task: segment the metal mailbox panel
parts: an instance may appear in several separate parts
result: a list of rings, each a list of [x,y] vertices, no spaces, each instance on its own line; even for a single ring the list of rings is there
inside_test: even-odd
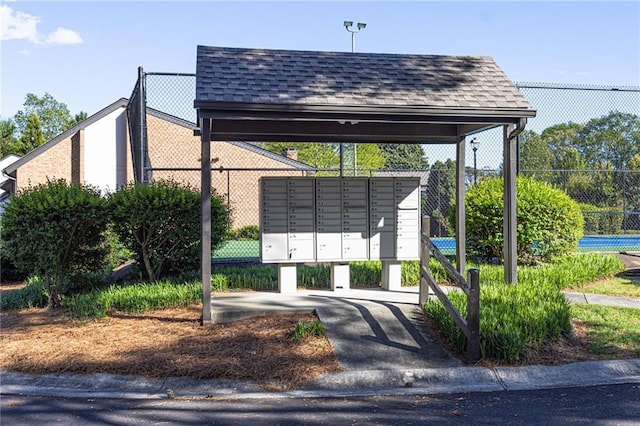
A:
[[[317,246],[317,260],[327,261],[334,260],[338,257],[341,257],[342,249],[342,236],[340,231],[336,232],[326,233],[319,232],[316,236]]]
[[[368,260],[368,238],[352,239],[343,238],[342,245],[342,260]]]
[[[395,245],[396,241],[394,231],[388,232],[380,232],[372,233],[370,239],[370,256],[371,260],[393,259],[395,257],[396,249]]]
[[[263,233],[261,241],[261,257],[263,262],[274,262],[282,260],[282,255],[287,253],[288,249],[288,236],[286,232],[280,233]]]

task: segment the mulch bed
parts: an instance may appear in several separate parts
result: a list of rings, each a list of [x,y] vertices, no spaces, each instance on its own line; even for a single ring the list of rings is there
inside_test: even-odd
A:
[[[138,375],[161,378],[179,376],[206,379],[242,379],[255,381],[266,389],[287,390],[324,374],[339,371],[338,362],[326,337],[309,337],[297,344],[286,335],[298,321],[312,321],[318,319],[312,314],[290,314],[248,319],[230,323],[201,326],[199,322],[201,307],[196,304],[186,308],[172,309],[135,314],[116,314],[100,320],[82,321],[68,318],[62,311],[35,309],[0,313],[1,335],[0,369],[36,374],[49,373],[101,373]]]

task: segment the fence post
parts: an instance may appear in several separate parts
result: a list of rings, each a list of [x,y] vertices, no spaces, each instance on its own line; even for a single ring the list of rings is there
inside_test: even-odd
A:
[[[419,296],[419,304],[421,309],[429,298],[429,286],[424,278],[422,278],[422,268],[429,270],[429,264],[430,252],[426,244],[422,243],[422,236],[426,236],[428,238],[430,234],[430,218],[427,214],[422,216],[420,245],[421,249],[420,254],[420,261],[421,269],[420,267]]]
[[[470,286],[470,290],[467,301],[467,326],[469,330],[469,338],[467,344],[468,359],[473,362],[480,360],[481,356],[480,333],[480,308],[479,304],[480,294],[479,271],[478,269],[470,269],[468,272],[468,281]]]

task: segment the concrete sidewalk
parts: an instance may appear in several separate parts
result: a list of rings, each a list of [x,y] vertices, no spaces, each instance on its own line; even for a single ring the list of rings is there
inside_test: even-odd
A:
[[[623,383],[640,383],[640,359],[619,361],[585,362],[554,366],[503,367],[493,368],[465,366],[441,347],[424,323],[424,318],[417,305],[418,299],[417,288],[408,288],[401,292],[390,292],[377,289],[352,290],[339,292],[325,290],[299,291],[294,294],[279,294],[271,292],[226,293],[213,296],[212,305],[215,320],[222,321],[279,313],[302,312],[316,312],[326,329],[328,338],[344,371],[323,376],[296,391],[279,393],[266,393],[253,383],[219,380],[198,380],[183,378],[168,378],[164,380],[99,374],[89,375],[49,375],[33,376],[9,372],[2,372],[0,393],[124,398],[166,398],[168,392],[177,396],[208,396],[237,398],[268,397],[327,397],[381,394],[426,394],[551,388]],[[567,298],[578,301],[640,307],[640,300],[568,293]]]

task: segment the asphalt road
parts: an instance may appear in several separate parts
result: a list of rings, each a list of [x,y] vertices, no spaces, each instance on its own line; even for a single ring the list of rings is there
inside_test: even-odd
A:
[[[92,425],[168,424],[191,425],[218,424],[264,426],[286,424],[327,425],[405,425],[444,424],[467,425],[489,424],[494,425],[555,425],[568,424],[591,425],[640,425],[640,384],[617,385],[528,391],[515,391],[417,396],[382,396],[310,399],[300,398],[266,398],[235,400],[213,400],[209,399],[189,400],[156,400],[63,398],[3,395],[0,404],[0,423],[8,425],[41,425],[45,424]]]

